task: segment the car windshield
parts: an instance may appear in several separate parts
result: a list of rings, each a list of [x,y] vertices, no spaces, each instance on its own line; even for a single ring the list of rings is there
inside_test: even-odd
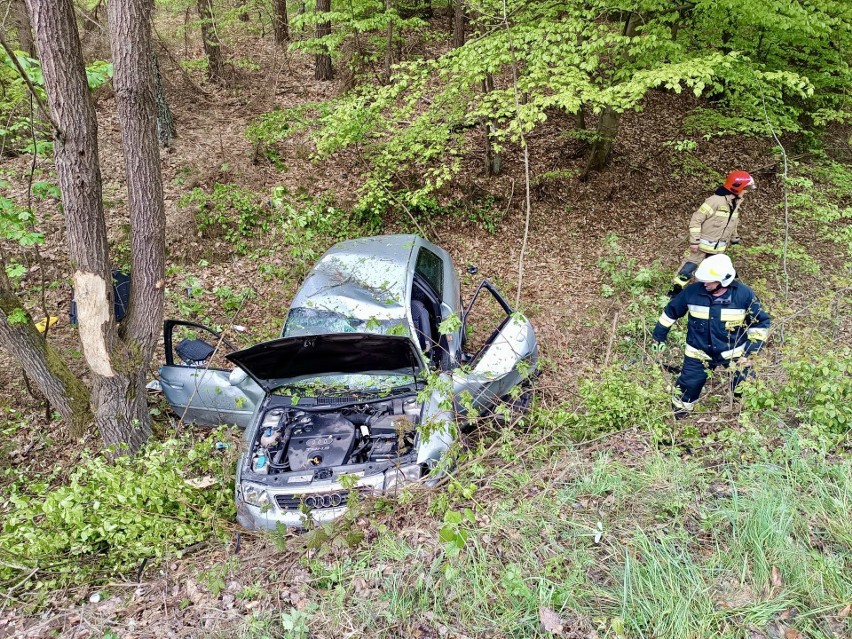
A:
[[[404,319],[394,319],[358,318],[327,310],[299,307],[290,310],[285,325],[282,337],[295,337],[347,333],[366,333],[405,336],[410,334]],[[337,395],[349,392],[390,393],[397,387],[415,384],[415,379],[411,373],[375,372],[365,371],[359,373],[324,375],[316,376],[276,390],[276,394],[309,396],[326,395]]]
[[[405,336],[410,335],[409,330],[404,319],[400,318],[391,319],[363,318],[358,318],[327,310],[299,307],[290,310],[285,325],[282,337],[293,337],[345,333],[366,333]]]

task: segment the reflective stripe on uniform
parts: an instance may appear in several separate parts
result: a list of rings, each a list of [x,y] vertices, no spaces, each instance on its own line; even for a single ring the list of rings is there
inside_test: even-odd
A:
[[[744,345],[725,351],[720,354],[723,359],[731,359],[740,357],[744,355],[745,349]]]
[[[726,209],[720,209],[715,212],[715,216],[726,217],[726,219],[729,215],[729,211]],[[732,218],[737,218],[738,216],[739,211],[738,210],[729,216]]]
[[[714,214],[714,210],[712,206],[705,202],[699,208],[698,212],[706,216],[710,216]]]
[[[699,236],[701,231],[701,227],[690,227],[689,230],[690,234],[694,237],[698,237]]]
[[[689,315],[697,319],[709,319],[709,314],[710,310],[709,306],[697,305],[692,304],[688,304]]]
[[[664,312],[663,312],[657,321],[664,327],[669,328],[677,321],[671,318]]]
[[[754,341],[765,341],[768,337],[768,328],[749,328],[747,331],[747,336],[749,340]]]
[[[703,239],[700,239],[699,244],[699,250],[703,252],[712,254],[719,253],[725,253],[727,242],[719,240],[719,241]]]
[[[684,354],[686,357],[690,357],[704,361],[710,361],[712,358],[706,353],[702,350],[696,348],[688,344],[684,348]]]
[[[729,308],[727,309],[721,309],[720,314],[720,320],[726,322],[737,321],[741,322],[745,320],[746,313],[746,309],[735,309]]]

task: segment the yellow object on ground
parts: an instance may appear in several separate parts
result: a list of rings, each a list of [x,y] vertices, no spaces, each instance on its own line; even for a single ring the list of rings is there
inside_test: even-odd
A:
[[[45,318],[35,323],[36,328],[40,333],[44,333],[48,328],[53,326],[58,322],[58,317],[54,316],[50,316],[49,318]]]

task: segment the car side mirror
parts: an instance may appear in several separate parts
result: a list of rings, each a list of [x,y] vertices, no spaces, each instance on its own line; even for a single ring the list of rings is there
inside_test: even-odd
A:
[[[239,367],[236,367],[230,372],[228,380],[231,386],[237,386],[245,380],[248,376],[245,370]]]

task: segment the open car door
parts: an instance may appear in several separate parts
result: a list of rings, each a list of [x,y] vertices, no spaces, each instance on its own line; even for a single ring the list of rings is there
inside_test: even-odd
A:
[[[484,280],[477,289],[463,317],[462,330],[466,363],[453,373],[455,396],[466,391],[472,395],[474,407],[481,413],[487,412],[502,400],[507,400],[512,389],[537,373],[538,359],[538,348],[532,325],[526,317],[514,311],[489,281]]]
[[[175,413],[184,421],[211,425],[234,424],[246,428],[256,407],[264,396],[264,390],[241,369],[236,367],[224,357],[237,349],[218,333],[200,324],[166,319],[164,326],[165,365],[160,368],[160,388]]]

